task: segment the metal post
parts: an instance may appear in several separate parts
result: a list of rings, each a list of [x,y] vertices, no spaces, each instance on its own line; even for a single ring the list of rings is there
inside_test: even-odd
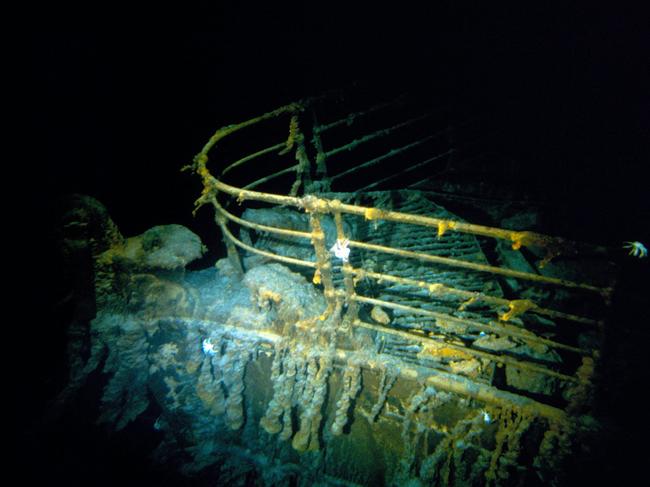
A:
[[[351,326],[358,317],[359,304],[353,297],[356,295],[354,281],[354,272],[352,266],[347,262],[343,262],[342,269],[344,276],[344,281],[346,297],[347,310],[343,319],[341,331],[346,332],[350,330]],[[337,210],[341,201],[335,200],[329,204],[333,211],[335,223],[337,231],[337,239],[342,242],[348,240],[344,230],[341,212]]]

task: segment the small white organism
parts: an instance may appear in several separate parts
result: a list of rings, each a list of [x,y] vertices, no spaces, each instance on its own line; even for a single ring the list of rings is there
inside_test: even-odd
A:
[[[629,255],[636,257],[643,258],[647,256],[648,252],[647,248],[639,241],[631,241],[629,242],[624,242],[623,248],[630,249]]]
[[[213,345],[210,338],[207,338],[203,340],[202,345],[202,349],[204,354],[209,355],[215,355],[216,351],[214,347],[214,343]]]
[[[335,256],[339,258],[344,262],[348,262],[350,251],[349,246],[348,248],[349,243],[349,239],[340,240],[342,239],[337,239],[336,243],[329,250],[334,253]]]
[[[482,416],[483,422],[486,424],[490,424],[492,421],[492,419],[489,413],[484,409],[482,409],[479,411]]]

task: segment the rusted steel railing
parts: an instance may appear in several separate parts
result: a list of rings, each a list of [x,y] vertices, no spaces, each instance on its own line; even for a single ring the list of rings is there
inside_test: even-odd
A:
[[[387,103],[323,125],[316,125],[312,130],[317,163],[313,166],[308,157],[300,124],[302,115],[315,101],[308,100],[284,106],[255,118],[217,130],[188,167],[202,179],[203,189],[195,204],[197,209],[206,204],[212,206],[231,260],[237,269],[244,270],[236,248],[280,262],[314,270],[313,283],[322,286],[330,311],[347,306],[340,325],[343,332],[353,327],[391,335],[429,347],[444,347],[490,363],[505,365],[554,378],[569,383],[580,383],[585,378],[560,372],[536,363],[523,361],[506,354],[487,351],[418,334],[416,330],[406,330],[369,323],[359,318],[360,307],[365,304],[423,316],[432,320],[460,324],[475,332],[510,338],[583,357],[598,356],[597,350],[542,337],[524,328],[503,324],[527,313],[531,313],[584,325],[603,325],[600,319],[543,307],[530,299],[511,299],[453,287],[437,282],[408,278],[349,265],[346,258],[334,257],[326,245],[322,218],[329,215],[335,223],[337,244],[351,251],[363,251],[519,280],[584,293],[608,300],[611,288],[492,265],[360,241],[345,233],[345,216],[354,217],[375,223],[381,221],[429,228],[440,239],[447,233],[455,232],[507,241],[514,251],[526,246],[547,249],[543,264],[561,254],[576,255],[583,246],[565,239],[528,231],[516,231],[453,220],[350,204],[308,193],[307,189],[312,180],[327,174],[327,159],[422,120],[425,116],[414,117],[327,151],[323,149],[322,133],[385,108]],[[379,282],[389,282],[427,291],[431,296],[443,295],[457,299],[461,308],[469,302],[489,305],[495,312],[494,319],[486,323],[363,295],[357,291],[357,281],[367,278]],[[281,117],[289,117],[287,140],[247,154],[213,173],[209,168],[210,154],[218,142],[235,133]],[[220,195],[227,195],[241,205],[249,201],[296,208],[308,214],[309,232],[258,223],[236,216],[219,201]],[[561,410],[538,403],[530,398],[512,400],[513,394],[474,384],[466,378],[447,374],[429,378],[437,387],[481,399],[514,404],[521,400],[529,410],[554,418],[562,416]],[[241,241],[228,228],[229,224],[284,237],[310,241],[314,249],[314,261],[278,254]],[[223,181],[224,176],[262,157],[293,153],[297,162],[239,187]],[[437,134],[417,140],[338,173],[329,180],[338,179],[392,157],[397,153],[425,143]],[[293,172],[297,178],[285,195],[252,189]],[[336,285],[333,273],[334,266],[342,273],[342,284]],[[297,196],[302,185],[304,196]],[[260,174],[257,169],[250,174]]]

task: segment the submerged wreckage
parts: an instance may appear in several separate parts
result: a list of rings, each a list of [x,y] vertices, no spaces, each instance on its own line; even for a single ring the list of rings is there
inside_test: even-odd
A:
[[[228,253],[213,268],[189,271],[184,267],[205,251],[198,236],[178,225],[155,227],[138,237],[124,238],[97,203],[84,198],[67,223],[85,219],[91,234],[97,312],[86,334],[79,333],[71,351],[89,350],[73,358],[69,395],[100,365],[110,378],[103,392],[101,420],[120,430],[155,402],[161,414],[152,426],[165,434],[156,456],[181,466],[186,473],[211,471],[218,482],[264,485],[492,485],[552,481],[589,417],[593,371],[597,363],[613,273],[603,249],[521,229],[472,224],[442,207],[431,173],[458,155],[447,129],[435,132],[436,120],[402,99],[341,114],[341,105],[323,98],[288,105],[250,120],[218,130],[188,168],[200,177],[204,188],[196,207],[211,206]]]

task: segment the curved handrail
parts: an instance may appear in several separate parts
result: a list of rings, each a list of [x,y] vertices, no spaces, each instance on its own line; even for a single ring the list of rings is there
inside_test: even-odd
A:
[[[505,322],[519,315],[529,312],[584,324],[602,326],[602,321],[543,307],[528,299],[508,299],[451,287],[442,284],[360,269],[344,263],[340,268],[344,278],[344,287],[335,290],[332,277],[333,259],[324,245],[324,235],[320,222],[321,216],[332,215],[336,223],[337,241],[348,248],[359,249],[522,280],[600,295],[607,300],[612,292],[610,288],[475,262],[358,241],[345,234],[341,215],[353,215],[371,221],[384,221],[430,228],[440,238],[449,231],[509,241],[514,251],[526,246],[546,247],[547,253],[544,263],[561,254],[577,254],[582,245],[562,238],[526,231],[516,231],[459,221],[355,205],[313,195],[297,196],[264,192],[251,189],[275,177],[295,171],[299,178],[310,169],[304,146],[304,139],[299,126],[299,115],[315,100],[304,100],[277,109],[241,123],[219,128],[195,157],[192,165],[184,167],[200,175],[203,185],[201,196],[195,202],[195,213],[202,205],[209,204],[215,209],[215,220],[220,227],[231,258],[242,268],[234,247],[284,263],[314,269],[314,283],[323,284],[330,309],[334,309],[334,303],[347,302],[349,309],[346,321],[356,326],[399,335],[406,339],[425,342],[431,338],[424,339],[416,334],[364,322],[356,316],[357,305],[362,303],[420,314],[439,320],[460,323],[483,333],[491,333],[590,357],[598,352],[540,337],[528,331],[519,331],[514,327],[501,327],[497,321],[487,324],[450,315],[360,295],[356,292],[355,281],[367,277],[379,282],[386,281],[427,290],[430,294],[445,293],[465,300],[461,307],[470,302],[480,301],[495,307],[508,307],[509,311],[498,315],[499,322]],[[219,141],[236,132],[284,115],[290,115],[288,140],[249,154],[226,166],[216,178],[208,168],[209,153]],[[228,194],[240,204],[251,201],[294,207],[309,214],[309,232],[261,224],[238,217],[224,208],[218,201],[218,194]],[[281,255],[254,247],[238,239],[228,228],[228,222],[257,231],[310,240],[315,249],[315,260],[307,260]],[[226,183],[221,179],[233,169],[270,154],[284,155],[293,152],[298,163],[240,187]],[[504,354],[496,354],[470,347],[444,342],[445,347],[458,348],[478,358],[529,370],[570,382],[582,382],[583,378],[560,373],[548,368],[517,360]],[[342,119],[329,125],[321,125],[318,131],[343,124]],[[324,153],[330,157],[351,145]],[[364,138],[352,140],[354,147]],[[336,176],[345,175],[350,169]],[[373,112],[369,110],[358,116]]]

